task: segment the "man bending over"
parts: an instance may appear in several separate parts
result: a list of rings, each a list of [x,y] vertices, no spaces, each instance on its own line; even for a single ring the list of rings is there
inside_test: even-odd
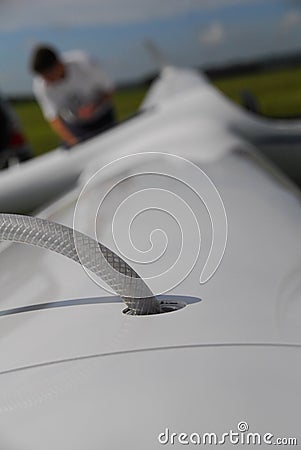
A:
[[[83,52],[77,51],[67,52],[60,55],[53,48],[46,46],[39,46],[34,50],[31,60],[31,69],[34,73],[33,90],[45,118],[67,146],[71,147],[82,141],[94,136],[115,124],[115,114],[112,102],[113,86],[112,82],[99,66],[97,62]]]

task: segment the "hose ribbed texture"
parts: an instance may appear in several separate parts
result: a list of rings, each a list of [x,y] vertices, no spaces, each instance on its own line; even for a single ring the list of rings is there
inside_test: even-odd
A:
[[[53,222],[34,217],[9,214],[0,214],[0,241],[8,241],[28,244],[48,249],[65,256],[80,264],[98,276],[113,290],[121,297],[128,307],[133,315],[144,315],[160,313],[160,304],[144,281],[139,276],[126,262],[102,244],[87,236],[66,226]]]

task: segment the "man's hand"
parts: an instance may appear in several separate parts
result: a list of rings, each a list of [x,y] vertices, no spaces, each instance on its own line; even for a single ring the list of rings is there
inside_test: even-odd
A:
[[[89,104],[87,105],[81,106],[77,111],[77,116],[78,118],[83,120],[87,120],[93,117],[93,116],[98,109],[99,108],[95,105],[93,104]]]
[[[50,121],[50,124],[53,129],[59,136],[59,137],[71,147],[79,143],[79,141],[69,130],[65,125],[63,121],[59,118],[53,119],[55,120]]]
[[[111,101],[113,92],[98,92],[93,101],[94,102],[84,105],[83,105],[77,109],[76,114],[77,118],[83,120],[87,120],[91,119],[95,115],[101,112],[101,110],[107,106]]]

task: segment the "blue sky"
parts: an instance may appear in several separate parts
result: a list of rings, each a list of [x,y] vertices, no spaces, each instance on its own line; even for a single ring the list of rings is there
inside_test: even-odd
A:
[[[155,69],[155,65],[142,43],[151,38],[171,61],[179,65],[202,66],[217,64],[265,55],[301,50],[301,1],[297,0],[51,0],[0,0],[0,86],[2,91],[8,94],[26,93],[31,91],[31,75],[28,70],[28,59],[34,45],[41,42],[50,43],[62,50],[83,49],[99,58],[107,70],[116,81],[123,81],[138,77]]]

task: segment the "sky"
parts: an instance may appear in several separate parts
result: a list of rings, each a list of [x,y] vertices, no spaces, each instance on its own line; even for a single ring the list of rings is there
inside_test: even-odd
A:
[[[145,42],[150,39],[155,43],[170,62],[182,66],[204,67],[240,61],[272,54],[280,54],[301,50],[301,0],[0,0],[0,90],[9,95],[26,94],[31,92],[32,76],[28,68],[30,55],[34,46],[40,43],[50,44],[62,51],[78,49],[84,50],[99,59],[106,70],[116,82],[133,80],[157,69],[156,64],[145,47]]]

